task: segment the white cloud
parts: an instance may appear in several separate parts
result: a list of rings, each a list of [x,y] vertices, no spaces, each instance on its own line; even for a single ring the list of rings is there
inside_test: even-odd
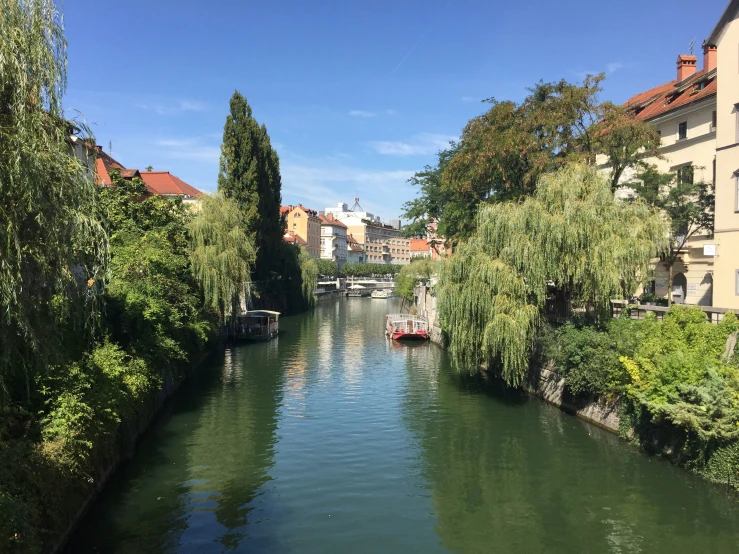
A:
[[[208,105],[202,102],[193,100],[170,100],[166,101],[147,101],[135,103],[135,107],[146,110],[153,111],[158,114],[167,116],[172,115],[179,115],[186,112],[204,112],[208,110]]]
[[[462,96],[461,99],[464,102],[474,102],[478,99],[477,98],[470,96]]]
[[[611,62],[606,65],[606,70],[608,74],[612,74],[621,69],[625,66],[622,62]]]
[[[456,137],[447,135],[427,133],[423,133],[414,136],[412,140],[408,142],[398,141],[374,141],[369,144],[376,152],[385,155],[402,156],[425,155],[432,155],[448,147],[450,141],[456,140]]]
[[[350,116],[356,117],[369,118],[376,117],[378,114],[375,112],[368,111],[362,110],[351,110],[349,113]]]
[[[220,154],[220,147],[205,144],[198,138],[186,138],[182,139],[162,139],[154,141],[154,145],[159,147],[163,150],[162,154],[170,158],[184,159],[188,159],[211,162],[219,160]]]

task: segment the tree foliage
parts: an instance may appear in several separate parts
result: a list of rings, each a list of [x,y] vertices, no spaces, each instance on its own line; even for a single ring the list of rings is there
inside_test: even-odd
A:
[[[340,272],[342,276],[351,277],[389,276],[398,274],[400,270],[403,266],[395,264],[367,263],[360,263],[350,262],[342,265]]]
[[[302,293],[305,306],[308,307],[315,305],[316,299],[316,291],[319,273],[317,261],[311,257],[306,248],[301,247],[300,252],[299,261],[301,272]]]
[[[237,315],[242,297],[246,297],[252,266],[255,259],[255,248],[245,231],[245,224],[242,213],[237,203],[232,199],[217,194],[202,199],[200,209],[190,223],[189,227],[192,249],[190,258],[193,274],[203,289],[206,304],[218,312],[224,322],[227,314]]]
[[[395,280],[395,293],[407,302],[413,302],[415,289],[416,285],[420,282],[428,283],[432,277],[438,275],[442,262],[433,260],[429,258],[419,258],[414,260],[409,264],[402,267]]]
[[[62,362],[70,344],[91,340],[98,287],[93,285],[103,276],[107,262],[107,237],[95,217],[94,185],[87,167],[79,158],[70,156],[71,149],[84,158],[86,153],[82,139],[71,136],[75,126],[64,119],[62,97],[66,84],[66,43],[53,0],[1,0],[0,5],[0,198],[0,302],[3,306],[0,321],[0,406],[17,401],[29,403],[34,375],[48,364]],[[73,336],[66,336],[58,322],[63,320],[74,320]]]
[[[272,146],[265,126],[259,124],[253,116],[252,110],[244,97],[236,90],[230,101],[230,111],[224,127],[218,182],[218,190],[227,198],[233,198],[244,213],[245,231],[256,247],[255,273],[258,279],[268,278],[278,259],[282,243],[283,223],[279,213],[281,201],[281,180],[278,155]]]
[[[449,334],[451,350],[459,362],[472,370],[482,364],[497,364],[504,379],[512,386],[520,385],[527,372],[530,352],[551,286],[566,291],[568,299],[592,305],[602,313],[607,312],[612,296],[633,290],[649,274],[651,258],[665,247],[666,225],[654,209],[641,202],[629,204],[614,199],[609,183],[591,166],[571,164],[554,173],[541,176],[535,194],[518,203],[499,203],[482,206],[477,221],[477,230],[470,240],[459,245],[442,272],[438,287],[439,309],[442,326]]]
[[[669,245],[663,262],[668,269],[669,278],[668,295],[668,305],[672,300],[672,271],[674,264],[690,238],[701,232],[713,232],[715,208],[715,196],[712,183],[693,182],[691,169],[691,178],[683,180],[672,173],[662,174],[654,165],[648,165],[636,176],[636,180],[627,185],[633,190],[632,200],[638,198],[657,209],[662,210],[670,220]]]
[[[571,162],[582,162],[593,166],[599,153],[608,156],[612,164],[612,185],[616,183],[625,169],[638,166],[643,156],[656,155],[660,137],[651,127],[637,120],[624,108],[599,100],[603,75],[587,77],[581,85],[561,81],[554,83],[539,82],[522,103],[489,99],[491,109],[467,123],[459,141],[440,153],[437,165],[417,173],[409,182],[420,187],[418,199],[406,203],[404,216],[412,221],[408,228],[409,236],[424,236],[429,221],[438,220],[438,232],[453,244],[470,236],[475,231],[476,213],[480,204],[515,200],[534,194],[540,176],[554,171]]]

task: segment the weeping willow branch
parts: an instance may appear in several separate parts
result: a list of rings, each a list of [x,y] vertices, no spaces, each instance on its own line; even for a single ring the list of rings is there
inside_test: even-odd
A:
[[[203,198],[200,210],[190,223],[191,249],[191,265],[193,274],[203,289],[206,304],[216,310],[224,322],[227,315],[238,313],[241,297],[245,293],[256,255],[253,243],[246,235],[244,216],[236,201],[217,195]]]
[[[468,367],[497,364],[505,381],[513,386],[520,386],[527,372],[530,353],[550,286],[566,288],[577,301],[593,305],[600,314],[608,312],[610,299],[619,294],[630,294],[651,273],[650,260],[666,248],[668,226],[664,216],[641,202],[627,203],[614,199],[609,183],[593,168],[578,164],[573,164],[540,179],[535,195],[517,203],[508,202],[482,206],[478,214],[477,231],[468,242],[461,244],[442,271],[438,287],[439,311],[443,328],[449,333],[451,350],[458,362]]]
[[[316,290],[318,279],[318,265],[315,259],[312,259],[306,248],[300,247],[299,261],[301,272],[302,294],[305,306],[309,307],[315,305],[316,301]]]
[[[59,362],[71,343],[63,337],[68,332],[77,340],[83,335],[92,340],[98,294],[108,260],[108,244],[106,235],[96,216],[95,193],[87,140],[72,136],[78,125],[65,120],[62,99],[66,84],[66,46],[60,17],[52,0],[0,0],[0,223],[0,350],[3,354],[0,358],[0,402],[17,400],[19,369],[24,371],[26,394],[31,374]]]

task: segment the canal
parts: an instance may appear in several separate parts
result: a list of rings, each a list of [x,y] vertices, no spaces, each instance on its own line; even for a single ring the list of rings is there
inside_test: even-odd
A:
[[[281,336],[272,342],[239,346],[229,350],[184,386],[140,443],[136,457],[118,472],[67,546],[67,553],[135,554],[248,552],[255,553],[613,552],[622,553],[739,552],[739,506],[736,495],[637,450],[608,433],[537,400],[506,394],[477,377],[461,377],[453,371],[448,354],[434,345],[400,346],[383,338],[383,314],[399,308],[397,300],[344,299],[323,303],[310,313],[281,319]]]

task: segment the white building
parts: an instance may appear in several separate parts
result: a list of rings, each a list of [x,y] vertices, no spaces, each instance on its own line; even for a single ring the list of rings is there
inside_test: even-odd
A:
[[[347,226],[343,223],[335,218],[332,214],[325,214],[321,212],[319,216],[321,223],[321,259],[332,260],[336,262],[339,268],[347,261]]]
[[[337,208],[326,208],[326,213],[345,224],[349,232],[364,249],[367,263],[379,263],[404,265],[411,262],[410,239],[402,237],[400,221],[396,221],[394,225],[383,224],[380,218],[368,212],[362,210],[358,202],[358,198],[355,198],[355,204],[351,211],[345,203],[338,203]]]

